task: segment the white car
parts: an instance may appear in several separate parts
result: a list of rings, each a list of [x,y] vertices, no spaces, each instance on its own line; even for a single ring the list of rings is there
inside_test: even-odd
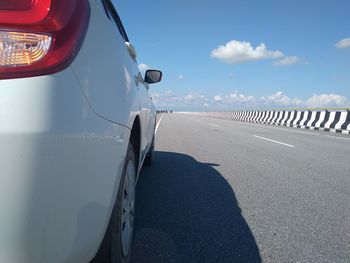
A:
[[[109,262],[126,262],[130,260],[133,232],[135,185],[140,169],[144,162],[152,163],[154,151],[155,109],[148,91],[148,84],[159,82],[162,76],[160,71],[150,70],[142,77],[137,66],[135,49],[130,43],[115,8],[114,0],[0,0],[0,7],[0,262],[8,263]]]

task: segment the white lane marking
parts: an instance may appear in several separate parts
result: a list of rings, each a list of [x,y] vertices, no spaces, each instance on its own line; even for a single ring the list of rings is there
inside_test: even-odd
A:
[[[242,124],[249,127],[250,126],[252,126],[262,128],[277,130],[294,133],[299,133],[306,134],[314,136],[321,136],[321,134],[313,132],[310,132],[298,130],[294,128],[293,129],[289,127],[274,125],[268,126],[267,124],[263,124],[249,123],[251,122],[246,123],[242,122],[236,123],[232,121],[231,120],[230,124],[237,125],[235,124],[240,125]],[[223,124],[228,123],[230,121],[226,119],[221,120],[219,119],[215,119],[215,121],[222,121]]]
[[[322,133],[315,132],[314,127],[309,127],[311,128],[307,129],[302,128],[306,131],[303,131],[299,129],[288,127],[276,125],[269,126],[265,124],[248,123],[240,122],[230,122],[230,124],[236,125],[237,123],[237,127],[239,125],[251,126],[268,129],[283,131],[287,132],[304,134],[314,136],[330,137],[333,138],[346,140],[350,140],[350,138],[345,138],[334,136],[326,135],[320,134]],[[215,121],[222,121],[222,124],[229,123],[229,120],[225,119],[221,120],[219,119],[215,119]],[[209,117],[205,117],[203,118],[207,118]]]
[[[155,130],[155,135],[157,133],[159,126],[164,115],[162,115],[157,124]]]
[[[208,123],[212,126],[217,127],[219,128],[220,126],[216,124],[212,123]]]
[[[346,140],[350,140],[350,138],[336,137],[338,136],[325,135],[327,137],[338,139]]]
[[[293,128],[284,126],[269,126],[256,124],[253,126],[258,127],[260,127],[268,129],[278,130],[287,132],[296,133],[300,133],[315,136],[320,136],[322,135],[317,133],[304,131],[298,130],[295,129],[297,128]],[[246,124],[249,125],[250,125],[250,123]]]
[[[289,147],[293,148],[296,146],[288,144],[274,140],[259,136],[255,135],[252,136],[263,140],[264,140],[272,142],[283,145]]]

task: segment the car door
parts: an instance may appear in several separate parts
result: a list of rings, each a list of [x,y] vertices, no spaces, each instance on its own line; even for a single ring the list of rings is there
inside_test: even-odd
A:
[[[109,121],[128,127],[132,126],[135,116],[139,114],[140,110],[138,86],[138,70],[135,62],[131,56],[126,44],[128,39],[117,14],[110,0],[96,0],[89,3],[94,6],[90,10],[91,13],[88,31],[82,47],[77,56],[76,63],[72,64],[73,71],[79,82],[81,88],[84,93],[88,103],[98,115]],[[86,110],[82,110],[85,114]]]
[[[130,53],[130,58],[132,61],[130,71],[132,73],[138,92],[140,113],[141,117],[141,157],[145,157],[151,138],[151,112],[151,100],[150,95],[148,89],[148,84],[144,82],[143,77],[139,71],[136,56],[137,58],[136,50],[130,42],[124,27],[120,18],[117,12],[116,1],[114,0],[111,1],[105,0],[104,1],[108,9],[108,4],[112,4],[108,11],[111,17],[116,24],[121,35],[122,35],[129,53]]]

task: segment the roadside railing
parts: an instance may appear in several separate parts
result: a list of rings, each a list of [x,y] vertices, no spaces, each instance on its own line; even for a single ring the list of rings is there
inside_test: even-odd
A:
[[[237,111],[215,112],[194,112],[189,114],[205,116],[215,118],[231,120],[276,125],[291,127],[314,130],[321,130],[339,133],[350,134],[350,111],[348,110],[296,110],[282,110],[262,111],[256,110],[258,111]]]

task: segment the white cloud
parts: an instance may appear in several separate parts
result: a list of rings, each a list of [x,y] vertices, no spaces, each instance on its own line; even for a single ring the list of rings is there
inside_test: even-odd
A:
[[[336,94],[327,94],[315,95],[305,100],[298,98],[291,98],[286,95],[281,91],[272,94],[267,96],[263,96],[259,98],[252,96],[245,95],[235,91],[227,95],[219,94],[213,97],[213,102],[217,105],[225,106],[227,108],[277,108],[300,107],[310,108],[339,107],[346,107],[350,106],[350,102],[347,97]]]
[[[284,94],[280,91],[266,97],[265,96],[261,97],[259,101],[263,104],[271,106],[299,106],[303,105],[303,101],[297,98],[290,98]]]
[[[248,96],[243,94],[239,94],[236,90],[235,92],[231,93],[226,97],[228,97],[228,101],[232,103],[236,102],[245,103],[252,103],[256,100],[254,96]]]
[[[145,72],[148,68],[149,70],[149,66],[143,63],[140,63],[138,66],[138,67],[141,72]]]
[[[186,100],[193,101],[202,101],[207,102],[208,100],[205,95],[204,95],[200,92],[191,92],[183,98]]]
[[[282,59],[274,63],[274,65],[279,66],[285,66],[298,63],[301,60],[296,56],[288,56],[290,57],[285,57]]]
[[[214,99],[215,102],[220,102],[224,100],[224,98],[220,95],[215,95],[213,99]]]
[[[350,37],[348,38],[346,38],[339,41],[335,44],[335,47],[339,49],[345,48],[349,48],[350,46]]]
[[[162,93],[156,93],[152,95],[154,102],[159,109],[205,110],[208,108],[212,110],[249,109],[260,109],[283,108],[315,108],[348,107],[350,106],[350,101],[347,97],[336,94],[326,94],[314,95],[304,100],[299,98],[288,97],[281,90],[270,95],[264,96],[258,98],[254,96],[241,93],[236,91],[226,94],[218,94],[209,99],[206,95],[200,92],[190,92],[185,96],[176,96],[170,89]]]
[[[213,102],[217,104],[218,105],[227,105],[225,106],[232,105],[236,105],[243,106],[241,105],[247,106],[251,106],[256,103],[256,98],[253,96],[246,95],[238,92],[239,91],[234,91],[231,93],[226,95],[218,94],[213,97]]]
[[[164,92],[164,96],[169,97],[174,97],[175,96],[172,90],[167,90]]]
[[[183,98],[179,97],[174,94],[172,90],[167,90],[162,93],[153,93],[152,95],[152,99],[155,104],[157,108],[169,108],[183,106]]]
[[[307,100],[306,101],[306,106],[313,108],[322,107],[337,107],[348,106],[350,102],[349,101],[345,96],[343,96],[336,94],[325,94],[317,95],[315,94]]]
[[[205,107],[206,108],[208,107],[209,103],[208,103],[209,101],[207,97],[203,94],[200,92],[191,92],[185,96],[184,99],[186,106],[189,107],[200,109]]]
[[[162,93],[156,93],[152,94],[153,101],[158,109],[196,109],[198,110],[203,109],[209,105],[209,101],[207,97],[203,94],[200,92],[189,92],[186,96],[180,97],[182,96],[176,96],[173,92],[172,90],[168,90]]]
[[[177,76],[177,79],[180,80],[184,79],[184,75],[181,74]]]
[[[211,51],[211,57],[216,58],[224,62],[231,64],[243,63],[243,62],[260,60],[265,59],[275,59],[284,57],[284,54],[280,51],[271,51],[267,49],[265,44],[263,43],[254,48],[250,42],[246,42],[242,41],[233,40],[223,45],[222,45]]]

